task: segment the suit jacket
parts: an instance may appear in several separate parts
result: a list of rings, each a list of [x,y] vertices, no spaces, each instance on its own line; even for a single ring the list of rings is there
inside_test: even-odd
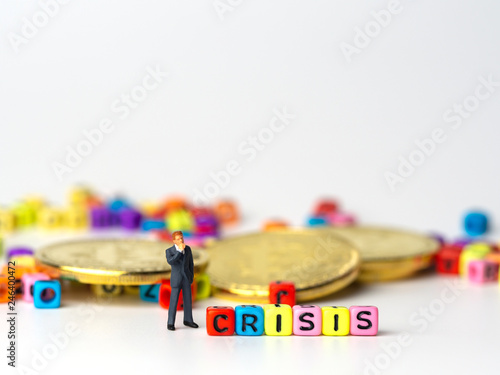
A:
[[[185,245],[184,254],[176,250],[175,245],[166,250],[166,258],[168,263],[171,267],[171,272],[170,283],[171,287],[177,288],[181,286],[183,277],[186,277],[187,281],[191,284],[193,282],[194,272],[194,268],[192,252],[190,247],[187,245]]]

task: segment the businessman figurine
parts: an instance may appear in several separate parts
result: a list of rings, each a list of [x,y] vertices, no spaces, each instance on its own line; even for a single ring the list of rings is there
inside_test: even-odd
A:
[[[166,250],[166,258],[168,263],[171,267],[171,275],[170,280],[171,290],[170,303],[168,311],[168,319],[167,326],[168,330],[175,330],[175,320],[177,305],[180,291],[182,289],[184,306],[184,325],[194,328],[198,328],[198,325],[193,321],[192,312],[192,304],[191,285],[193,281],[194,273],[194,269],[193,258],[191,248],[184,243],[183,235],[181,231],[175,231],[172,235],[174,245]]]

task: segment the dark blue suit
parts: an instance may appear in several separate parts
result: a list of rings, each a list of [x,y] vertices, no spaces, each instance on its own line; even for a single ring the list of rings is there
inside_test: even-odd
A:
[[[170,298],[170,302],[168,314],[168,324],[174,325],[175,321],[176,311],[180,290],[182,290],[183,296],[184,321],[189,322],[193,322],[192,311],[192,303],[191,286],[194,276],[194,266],[191,248],[186,245],[184,250],[184,254],[178,251],[174,245],[166,250],[166,258],[168,263],[171,267],[171,271],[170,284],[172,289]]]

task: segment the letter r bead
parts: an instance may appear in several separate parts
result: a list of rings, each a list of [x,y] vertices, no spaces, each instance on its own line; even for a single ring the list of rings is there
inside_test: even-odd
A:
[[[350,331],[351,335],[362,336],[367,336],[376,335],[378,331],[378,308],[374,306],[352,306],[349,308],[350,314]]]
[[[206,312],[206,327],[208,335],[215,336],[230,336],[234,334],[235,328],[235,312],[233,307],[223,306],[208,306]]]

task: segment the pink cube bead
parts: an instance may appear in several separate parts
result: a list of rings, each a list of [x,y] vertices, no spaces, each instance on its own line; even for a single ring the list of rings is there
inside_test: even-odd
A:
[[[486,282],[490,282],[498,280],[499,266],[497,263],[485,260],[472,260],[468,262],[468,277],[470,282],[475,283],[481,284]]]
[[[338,212],[334,212],[329,214],[328,215],[327,213],[326,218],[329,224],[333,226],[340,226],[338,227],[355,225],[356,224],[356,220],[354,216],[350,214],[346,213]]]
[[[21,280],[23,288],[23,300],[27,302],[34,302],[33,297],[33,290],[35,281],[44,280],[50,280],[49,276],[43,273],[26,273],[22,276]]]
[[[322,329],[322,312],[320,307],[315,305],[294,305],[292,309],[293,313],[293,334],[303,336],[314,336],[321,335]]]
[[[352,306],[349,308],[350,314],[350,335],[365,336],[376,335],[378,331],[378,308],[374,306]]]

